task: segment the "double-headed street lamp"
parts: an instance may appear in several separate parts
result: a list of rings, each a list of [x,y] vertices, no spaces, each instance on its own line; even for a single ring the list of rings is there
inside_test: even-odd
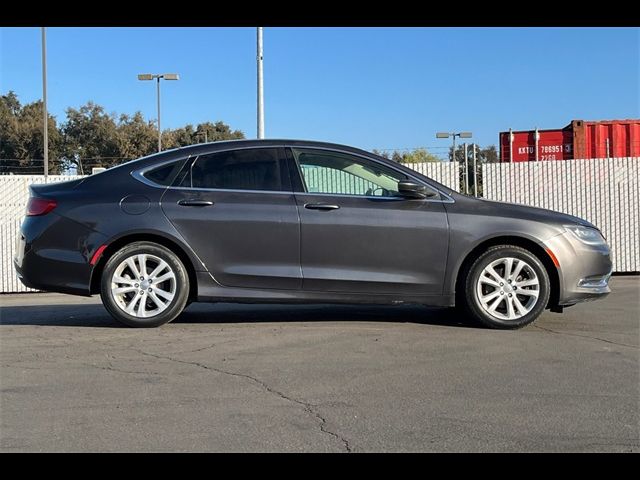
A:
[[[161,133],[160,110],[160,79],[169,80],[179,80],[179,74],[138,74],[138,80],[147,81],[157,79],[157,100],[158,140],[158,152],[162,151],[161,150]]]
[[[455,160],[456,142],[456,137],[465,138],[472,138],[472,132],[450,132],[452,133],[444,132],[436,132],[436,138],[442,139],[452,137],[453,139],[453,144],[452,161]]]

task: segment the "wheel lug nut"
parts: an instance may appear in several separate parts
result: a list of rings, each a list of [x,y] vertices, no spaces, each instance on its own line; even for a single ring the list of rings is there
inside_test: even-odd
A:
[[[508,280],[508,283],[512,283],[512,281],[510,280]]]
[[[142,282],[144,279],[144,277],[141,276],[140,279]]]
[[[140,294],[144,294],[144,290],[140,290]]]
[[[140,285],[136,283],[135,286],[135,288],[138,288],[139,286]]]
[[[504,293],[504,291],[500,291],[500,294],[503,295]]]
[[[512,294],[510,293],[507,295],[510,297],[512,297]]]

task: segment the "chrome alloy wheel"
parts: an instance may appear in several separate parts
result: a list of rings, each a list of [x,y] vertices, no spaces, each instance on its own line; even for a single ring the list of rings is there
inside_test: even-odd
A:
[[[528,314],[536,305],[540,292],[540,282],[534,269],[527,263],[519,258],[505,257],[491,262],[481,272],[476,285],[476,293],[480,306],[490,315],[501,320],[517,320]]]
[[[176,294],[176,276],[169,264],[157,256],[148,254],[135,254],[122,261],[115,270],[111,279],[111,293],[116,304],[126,313],[134,317],[145,318],[156,316],[165,310],[171,305]]]

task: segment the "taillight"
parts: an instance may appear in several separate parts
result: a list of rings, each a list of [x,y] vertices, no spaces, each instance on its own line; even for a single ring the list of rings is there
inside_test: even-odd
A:
[[[54,200],[47,199],[36,197],[30,197],[27,204],[26,211],[26,216],[35,216],[44,215],[50,212],[57,206],[57,202]]]

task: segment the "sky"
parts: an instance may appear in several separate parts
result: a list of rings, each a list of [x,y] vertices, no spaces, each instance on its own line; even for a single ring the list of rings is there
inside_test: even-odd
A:
[[[287,28],[265,27],[264,32],[265,129],[267,138],[297,138],[336,142],[368,149],[409,149],[426,146],[435,153],[443,153],[451,141],[435,139],[436,131],[472,131],[474,141],[483,146],[497,144],[499,131],[563,127],[573,120],[640,118],[640,28]],[[219,120],[255,139],[256,133],[256,28],[47,28],[48,108],[58,121],[64,121],[66,109],[93,101],[118,114],[139,111],[148,119],[156,119],[155,83],[137,81],[137,73],[178,73],[181,80],[162,82],[162,129]],[[22,103],[42,99],[40,28],[0,28],[0,94],[15,91]]]

